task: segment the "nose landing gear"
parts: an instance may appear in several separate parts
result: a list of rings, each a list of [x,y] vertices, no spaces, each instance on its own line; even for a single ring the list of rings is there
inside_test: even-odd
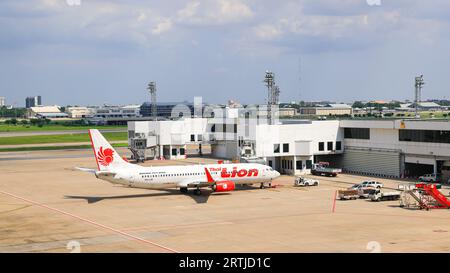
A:
[[[260,185],[260,189],[263,189],[267,187],[265,185],[263,181]],[[268,184],[268,187],[271,188],[272,187],[271,180]]]

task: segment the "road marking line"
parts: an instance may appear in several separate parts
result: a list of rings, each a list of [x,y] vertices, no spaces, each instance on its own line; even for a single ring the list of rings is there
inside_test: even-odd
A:
[[[129,238],[161,248],[174,253],[180,253],[175,250],[142,238],[133,235],[119,230],[99,223],[90,220],[64,211],[59,209],[48,206],[22,197],[4,191],[0,191],[0,193],[38,206],[44,208],[63,214],[82,221],[89,223],[93,225],[113,232]]]

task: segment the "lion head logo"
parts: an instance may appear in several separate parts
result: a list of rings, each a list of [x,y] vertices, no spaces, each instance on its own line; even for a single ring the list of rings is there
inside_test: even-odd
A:
[[[103,147],[100,147],[99,151],[97,153],[98,157],[98,161],[101,165],[106,166],[113,162],[113,156],[114,152],[112,149],[108,148],[104,150],[103,151]]]

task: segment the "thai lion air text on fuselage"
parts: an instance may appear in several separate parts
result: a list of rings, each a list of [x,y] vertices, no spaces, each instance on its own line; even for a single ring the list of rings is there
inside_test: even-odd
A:
[[[250,170],[242,169],[238,170],[237,167],[232,167],[234,168],[230,171],[228,171],[226,167],[222,168],[208,168],[213,172],[220,172],[221,177],[224,178],[244,177],[258,176],[258,170],[256,169],[248,169]]]

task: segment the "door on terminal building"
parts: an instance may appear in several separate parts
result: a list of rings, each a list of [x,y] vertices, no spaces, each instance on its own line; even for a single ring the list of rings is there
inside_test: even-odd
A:
[[[442,173],[442,169],[445,161],[439,160],[436,161],[437,169],[437,173]]]
[[[163,149],[163,155],[165,159],[170,159],[170,147],[168,146],[164,146]]]
[[[434,166],[432,165],[427,164],[409,163],[405,163],[405,176],[411,178],[416,178],[423,175],[428,174],[432,174],[434,170]]]
[[[448,160],[445,165],[445,162],[441,168],[442,180],[443,184],[444,183],[450,184],[450,163]]]
[[[301,170],[299,171],[303,170],[303,164],[302,160],[297,160],[296,163],[296,170]]]
[[[268,160],[268,166],[273,167],[273,165],[272,160]]]
[[[312,169],[312,160],[306,160],[306,169]]]
[[[274,166],[272,166],[274,169],[280,172],[281,170],[281,161],[280,157],[275,157]]]

